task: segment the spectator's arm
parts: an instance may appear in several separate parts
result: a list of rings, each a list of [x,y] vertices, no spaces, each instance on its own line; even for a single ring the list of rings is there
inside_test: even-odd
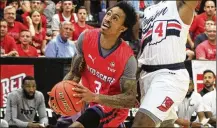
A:
[[[47,40],[43,40],[42,42],[41,51],[44,55],[45,53],[45,49],[47,42]]]
[[[8,125],[15,125],[19,127],[27,127],[27,126],[29,122],[25,122],[19,119],[18,119],[17,115],[18,117],[18,107],[17,109],[18,104],[17,101],[18,103],[16,95],[12,94],[9,94],[6,108],[6,113],[5,117],[6,121],[10,124]]]
[[[207,118],[209,118],[211,119],[207,122],[212,125],[216,125],[216,118],[214,118],[212,112],[210,111],[205,111],[205,114]]]
[[[47,45],[45,49],[45,56],[48,57],[57,57],[57,52],[59,51],[56,50],[56,46],[54,41],[53,43],[52,39]]]
[[[45,102],[44,97],[42,93],[40,93],[41,101],[38,107],[39,120],[41,121],[38,121],[42,124],[43,123],[46,125],[48,125],[48,119],[46,111]]]
[[[179,118],[174,122],[177,124],[181,126],[190,126],[190,123],[192,123],[188,120],[183,119]]]
[[[27,15],[26,20],[27,21],[29,28],[29,30],[33,38],[35,35],[35,30],[34,26],[32,22],[32,20],[29,15],[28,17]]]
[[[194,50],[194,43],[191,37],[190,32],[187,36],[187,41],[189,44],[192,50],[193,48]]]

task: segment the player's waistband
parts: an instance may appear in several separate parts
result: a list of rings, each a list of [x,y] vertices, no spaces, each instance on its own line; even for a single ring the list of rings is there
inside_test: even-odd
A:
[[[185,69],[185,65],[182,61],[182,63],[169,64],[163,65],[142,65],[141,69],[142,67],[142,71],[143,70],[147,72],[152,72],[162,69],[177,70],[181,69]]]

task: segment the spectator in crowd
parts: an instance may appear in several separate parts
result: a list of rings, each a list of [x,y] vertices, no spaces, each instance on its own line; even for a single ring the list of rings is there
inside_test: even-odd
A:
[[[17,41],[19,40],[19,33],[23,30],[27,30],[28,28],[21,23],[17,21],[15,21],[16,17],[16,9],[12,6],[6,6],[4,10],[4,19],[7,21],[8,25],[8,34],[14,38],[16,42]]]
[[[194,43],[194,48],[195,48],[201,43],[206,40],[208,40],[207,31],[211,28],[209,27],[215,24],[215,22],[214,21],[209,19],[209,21],[208,19],[205,23],[205,32],[200,34],[197,36],[196,37]]]
[[[203,60],[216,60],[216,25],[212,25],[207,32],[208,40],[206,40],[197,46],[196,51],[196,59]]]
[[[205,4],[204,10],[205,12],[195,17],[195,19],[194,19],[192,24],[190,30],[189,30],[192,35],[192,41],[194,41],[195,37],[201,33],[203,33],[205,30],[205,26],[204,28],[205,22],[206,21],[209,19],[213,19],[211,20],[216,21],[216,17],[215,13],[216,9],[215,4],[213,0],[207,0]]]
[[[46,18],[44,14],[43,16],[44,5],[41,0],[31,0],[30,3],[30,8],[32,8],[28,11],[27,11],[23,14],[22,15],[24,23],[24,25],[28,26],[29,25],[27,20],[27,16],[30,16],[30,12],[35,11],[35,10],[39,12],[40,12],[42,24],[42,26],[46,31],[47,23],[47,18]]]
[[[205,94],[214,90],[215,81],[215,77],[216,77],[214,72],[210,70],[205,70],[203,73],[203,82],[204,86],[203,90],[200,91],[201,96],[204,96]]]
[[[76,53],[75,43],[68,39],[71,37],[73,30],[73,26],[71,22],[69,21],[63,21],[65,22],[61,22],[60,27],[60,31],[59,35],[58,35],[47,44],[45,52],[45,56],[48,57],[73,57]]]
[[[43,94],[39,91],[36,90],[36,84],[35,79],[31,76],[27,76],[23,79],[22,84],[22,88],[12,91],[8,96],[7,104],[6,109],[5,119],[9,124],[10,126],[25,127],[31,128],[36,127],[41,128],[46,126],[42,126],[44,125],[48,125],[48,116],[47,118],[45,103]],[[32,123],[34,122],[34,118],[37,110],[39,117],[39,123]]]
[[[208,123],[215,127],[216,127],[216,90],[209,92],[203,96],[204,109],[206,117],[210,119],[209,120]]]
[[[199,123],[205,118],[204,111],[204,110],[202,98],[200,94],[194,91],[194,84],[192,79],[191,79],[189,84],[189,88],[184,100],[183,100],[181,104],[177,106],[177,113],[178,119],[174,122],[180,126],[189,127],[187,126],[194,127],[201,127],[202,125],[202,123]],[[192,114],[196,111],[199,118],[199,122],[190,122]]]
[[[56,14],[52,17],[52,21],[51,28],[53,32],[56,31],[58,32],[59,30],[59,26],[61,22],[66,21],[71,21],[69,22],[73,23],[77,22],[77,17],[75,13],[73,13],[75,8],[75,6],[73,4],[72,0],[62,0],[61,5],[61,9],[60,13]]]
[[[31,11],[30,16],[27,16],[27,21],[29,25],[29,28],[33,38],[32,40],[32,44],[35,48],[36,46],[37,51],[39,55],[44,55],[45,49],[46,43],[47,45],[46,35],[46,31],[42,26],[42,22],[40,13],[36,10],[32,10],[34,11]]]
[[[46,7],[45,8],[43,12],[44,16],[45,15],[47,19],[47,26],[46,24],[47,28],[47,35],[51,36],[52,34],[51,26],[52,22],[52,18],[54,14],[55,15],[56,10],[55,3],[53,1],[49,0],[45,0]]]
[[[2,19],[1,21],[0,19],[0,44],[1,50],[0,48],[1,55],[0,53],[1,57],[6,56],[18,56],[18,54],[15,40],[10,36],[6,33],[8,33],[8,24],[6,20]]]
[[[19,0],[9,0],[7,3],[8,5],[13,6],[16,10],[16,21],[23,23],[23,20],[21,14],[22,16],[23,12],[21,8],[20,9],[20,4]]]
[[[91,13],[91,0],[86,0],[84,1],[84,5],[85,7],[87,12],[87,16],[86,21],[92,21],[93,19],[93,17]]]
[[[86,24],[87,12],[86,8],[84,6],[80,6],[77,13],[78,21],[72,25],[74,25],[73,38],[73,40],[77,40],[80,34],[84,31],[90,29],[94,28],[93,27]]]
[[[38,57],[37,49],[29,44],[33,43],[32,42],[32,36],[30,32],[31,31],[24,30],[26,31],[22,31],[20,34],[19,41],[21,43],[17,44],[17,49],[19,56],[24,57]]]

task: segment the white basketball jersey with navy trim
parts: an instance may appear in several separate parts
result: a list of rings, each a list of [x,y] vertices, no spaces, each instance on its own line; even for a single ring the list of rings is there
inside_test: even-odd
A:
[[[144,11],[144,18],[142,22],[142,38],[141,42],[142,50],[141,55],[138,60],[140,68],[142,64],[147,65],[157,65],[168,64],[179,63],[184,61],[186,57],[186,46],[185,46],[187,39],[187,35],[189,31],[190,26],[185,24],[184,24],[179,15],[177,8],[176,1],[165,1],[149,7]]]

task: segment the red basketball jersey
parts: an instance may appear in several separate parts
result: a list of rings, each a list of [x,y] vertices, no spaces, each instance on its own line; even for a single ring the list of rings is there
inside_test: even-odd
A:
[[[133,51],[123,40],[120,44],[114,51],[107,56],[105,57],[102,56],[100,50],[99,41],[100,37],[100,33],[99,29],[93,29],[86,32],[83,39],[83,43],[82,46],[84,58],[86,63],[86,67],[85,70],[82,75],[82,84],[87,87],[93,92],[99,94],[109,95],[113,95],[120,94],[121,92],[120,83],[119,81],[123,73],[128,60],[132,55],[133,57]],[[114,124],[117,124],[123,121],[127,118],[128,114],[128,109],[116,109],[117,113],[117,117],[121,118],[117,120],[110,123],[110,125],[115,126]],[[106,113],[113,110],[113,108],[105,106],[99,105],[105,113]],[[94,105],[94,103],[90,105],[90,106]]]

